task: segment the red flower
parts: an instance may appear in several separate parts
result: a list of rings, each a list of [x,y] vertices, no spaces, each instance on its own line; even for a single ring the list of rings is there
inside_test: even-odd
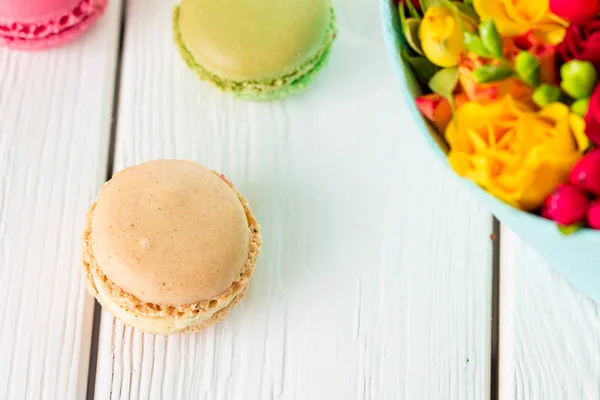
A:
[[[420,0],[411,0],[412,5],[418,10],[420,10],[421,9],[420,4]],[[394,0],[394,3],[398,4],[399,3],[405,4],[407,0]]]
[[[590,140],[597,145],[600,145],[600,85],[596,85],[596,86],[591,96],[588,110],[585,116],[586,128],[586,133]]]
[[[558,83],[558,76],[556,68],[556,47],[552,45],[541,42],[536,36],[532,30],[522,35],[504,39],[505,52],[508,54],[504,55],[510,60],[514,60],[520,51],[523,50],[527,51],[537,56],[541,64],[541,81],[547,83]]]
[[[559,67],[564,63],[573,59],[588,61],[593,64],[600,73],[600,20],[593,20],[588,22],[579,24],[571,24],[567,29],[564,40],[556,47],[557,55],[557,61]]]
[[[572,22],[581,22],[593,19],[597,16],[600,11],[600,0],[550,0],[549,6],[553,14]]]

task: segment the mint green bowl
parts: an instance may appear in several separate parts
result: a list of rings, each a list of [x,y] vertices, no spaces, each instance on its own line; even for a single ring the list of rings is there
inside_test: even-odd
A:
[[[496,217],[524,240],[543,257],[549,266],[562,276],[576,288],[595,300],[600,302],[600,232],[586,229],[569,236],[562,235],[557,229],[554,223],[532,214],[526,213],[509,206],[492,196],[475,184],[465,179],[460,178],[476,198],[488,208]],[[393,70],[399,84],[399,88],[404,97],[405,106],[409,108],[416,121],[418,132],[413,132],[422,136],[437,159],[450,168],[445,152],[438,143],[439,135],[426,122],[416,107],[414,99],[421,94],[418,84],[409,66],[402,61],[399,51],[408,48],[401,30],[397,7],[392,0],[380,0],[382,24],[386,48]]]

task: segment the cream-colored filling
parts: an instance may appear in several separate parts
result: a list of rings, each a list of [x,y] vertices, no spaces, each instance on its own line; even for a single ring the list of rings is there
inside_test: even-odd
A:
[[[94,277],[94,283],[98,292],[97,298],[103,307],[125,324],[149,333],[160,334],[171,334],[179,332],[189,327],[207,320],[212,317],[215,313],[229,305],[235,296],[228,301],[222,303],[219,308],[208,310],[204,313],[193,317],[175,319],[151,317],[136,314],[119,306],[106,292],[98,278]]]

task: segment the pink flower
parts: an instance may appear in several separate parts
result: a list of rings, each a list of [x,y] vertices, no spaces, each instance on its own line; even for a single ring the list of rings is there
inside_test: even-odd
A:
[[[595,143],[596,145],[600,145],[600,85],[596,85],[596,86],[590,98],[589,106],[587,112],[585,116],[586,128],[586,133],[591,142]]]
[[[418,10],[420,10],[420,0],[410,0],[413,6]],[[400,3],[404,5],[405,4],[407,0],[394,0],[395,3],[398,4]]]
[[[564,184],[558,187],[553,194],[546,199],[542,210],[542,216],[550,219],[556,222],[560,225],[567,226],[583,221],[586,217],[589,207],[589,200],[584,192],[570,185]]]
[[[595,149],[585,154],[573,168],[570,174],[570,180],[571,184],[588,193],[593,195],[600,196],[600,149]]]
[[[595,200],[591,205],[588,211],[587,216],[587,222],[589,226],[590,227],[594,229],[600,229],[600,200]]]
[[[566,62],[575,59],[591,62],[600,73],[600,20],[593,20],[588,22],[577,24],[572,24],[568,27],[563,41],[556,46],[557,60],[559,67]]]
[[[593,19],[597,16],[600,11],[600,0],[550,0],[550,9],[554,14],[571,22],[582,22]]]

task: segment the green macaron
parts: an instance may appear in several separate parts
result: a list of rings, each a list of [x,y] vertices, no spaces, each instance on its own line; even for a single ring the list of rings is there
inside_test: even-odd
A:
[[[304,90],[313,80],[326,61],[337,32],[334,12],[329,0],[182,0],[173,15],[173,26],[175,41],[185,62],[201,79],[209,82],[224,91],[246,100],[273,100],[282,98]]]

